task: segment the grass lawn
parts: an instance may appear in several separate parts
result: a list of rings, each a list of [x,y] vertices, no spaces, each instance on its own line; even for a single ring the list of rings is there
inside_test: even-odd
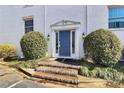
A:
[[[34,68],[38,66],[38,62],[44,61],[48,58],[41,58],[43,59],[31,60],[27,60],[15,61],[1,62],[0,63],[4,65],[6,65],[12,67],[16,67],[29,68]]]

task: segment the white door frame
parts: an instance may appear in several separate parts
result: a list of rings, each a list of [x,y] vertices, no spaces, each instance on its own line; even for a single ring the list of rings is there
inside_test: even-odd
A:
[[[66,25],[68,26],[64,25],[66,26],[57,26],[51,27],[52,33],[51,37],[52,35],[52,47],[53,51],[52,52],[52,56],[58,58],[68,58],[77,59],[76,56],[77,58],[76,54],[78,54],[77,51],[78,53],[77,49],[76,45],[77,46],[76,44],[77,40],[76,42],[77,34],[77,30],[79,27],[79,25]],[[71,33],[70,38],[71,42],[70,45],[71,43],[70,48],[70,53],[71,51],[70,55],[71,54],[69,57],[63,56],[59,56],[59,51],[57,54],[56,51],[56,37],[55,32],[64,31],[65,30],[69,30]],[[73,55],[72,52],[72,31],[75,31],[75,52]]]
[[[75,32],[75,38],[76,38],[76,31],[75,30],[67,30],[68,31],[70,32],[70,56],[61,56],[59,55],[59,48],[58,48],[58,53],[55,53],[55,54],[57,58],[75,58],[75,53],[74,54],[72,53],[72,32]],[[59,33],[60,31],[54,31],[55,34],[55,47],[56,47],[56,33],[58,33],[58,44],[60,41],[59,41]],[[66,31],[66,30],[63,30],[63,31]],[[76,40],[75,40],[75,43],[76,43]],[[56,51],[56,48],[55,48],[55,51]],[[62,31],[62,30],[61,30]]]

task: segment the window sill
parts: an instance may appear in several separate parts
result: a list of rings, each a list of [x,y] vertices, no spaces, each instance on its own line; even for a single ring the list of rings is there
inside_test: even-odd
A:
[[[124,31],[124,28],[109,28],[109,30],[114,31]]]

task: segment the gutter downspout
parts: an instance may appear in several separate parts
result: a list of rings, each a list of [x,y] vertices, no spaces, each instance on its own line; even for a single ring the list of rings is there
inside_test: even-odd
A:
[[[83,43],[84,41],[84,39],[87,34],[88,24],[88,14],[87,9],[88,11],[87,6],[86,4],[86,16],[85,14],[86,18],[86,32],[84,32]],[[85,59],[84,48],[83,46],[83,55],[84,53],[83,59]]]
[[[44,4],[44,34],[46,37],[46,6]]]
[[[86,4],[86,34],[87,36],[88,24],[88,13],[87,10],[88,12],[87,6]]]

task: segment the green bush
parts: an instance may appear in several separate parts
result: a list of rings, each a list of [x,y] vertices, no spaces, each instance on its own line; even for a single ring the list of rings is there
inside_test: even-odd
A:
[[[90,70],[94,69],[95,65],[95,64],[88,62],[83,62],[82,65],[86,67]]]
[[[83,66],[82,66],[79,72],[79,74],[80,74],[87,77],[89,76],[89,69],[87,67]]]
[[[80,74],[87,77],[92,77],[104,79],[110,81],[112,81],[118,83],[124,84],[124,70],[123,72],[119,72],[119,71],[113,68],[107,67],[98,67],[96,66],[95,68],[95,65],[93,69],[90,64],[88,68],[88,64],[85,62],[84,61],[85,65],[82,66],[79,72],[79,74]]]
[[[90,76],[93,77],[98,77],[103,76],[100,74],[103,74],[100,68],[99,67],[95,67],[92,71],[89,72],[91,73]]]
[[[42,33],[38,32],[29,32],[25,34],[22,38],[20,42],[22,50],[23,53],[26,59],[37,59],[42,58],[46,56],[47,48],[48,48],[47,45],[47,41]]]
[[[16,56],[16,46],[12,44],[0,44],[0,58],[5,58],[9,57]]]
[[[120,41],[114,33],[108,30],[102,29],[98,29],[100,30],[97,30],[91,33],[85,37],[84,42],[84,51],[86,59],[88,58],[92,59],[92,60],[94,63],[101,64],[105,66],[111,66],[117,63],[120,58],[121,54],[121,49],[122,49]]]
[[[14,65],[15,67],[26,68],[34,68],[38,67],[38,63],[36,61],[32,60],[27,60],[29,61],[19,61]]]

